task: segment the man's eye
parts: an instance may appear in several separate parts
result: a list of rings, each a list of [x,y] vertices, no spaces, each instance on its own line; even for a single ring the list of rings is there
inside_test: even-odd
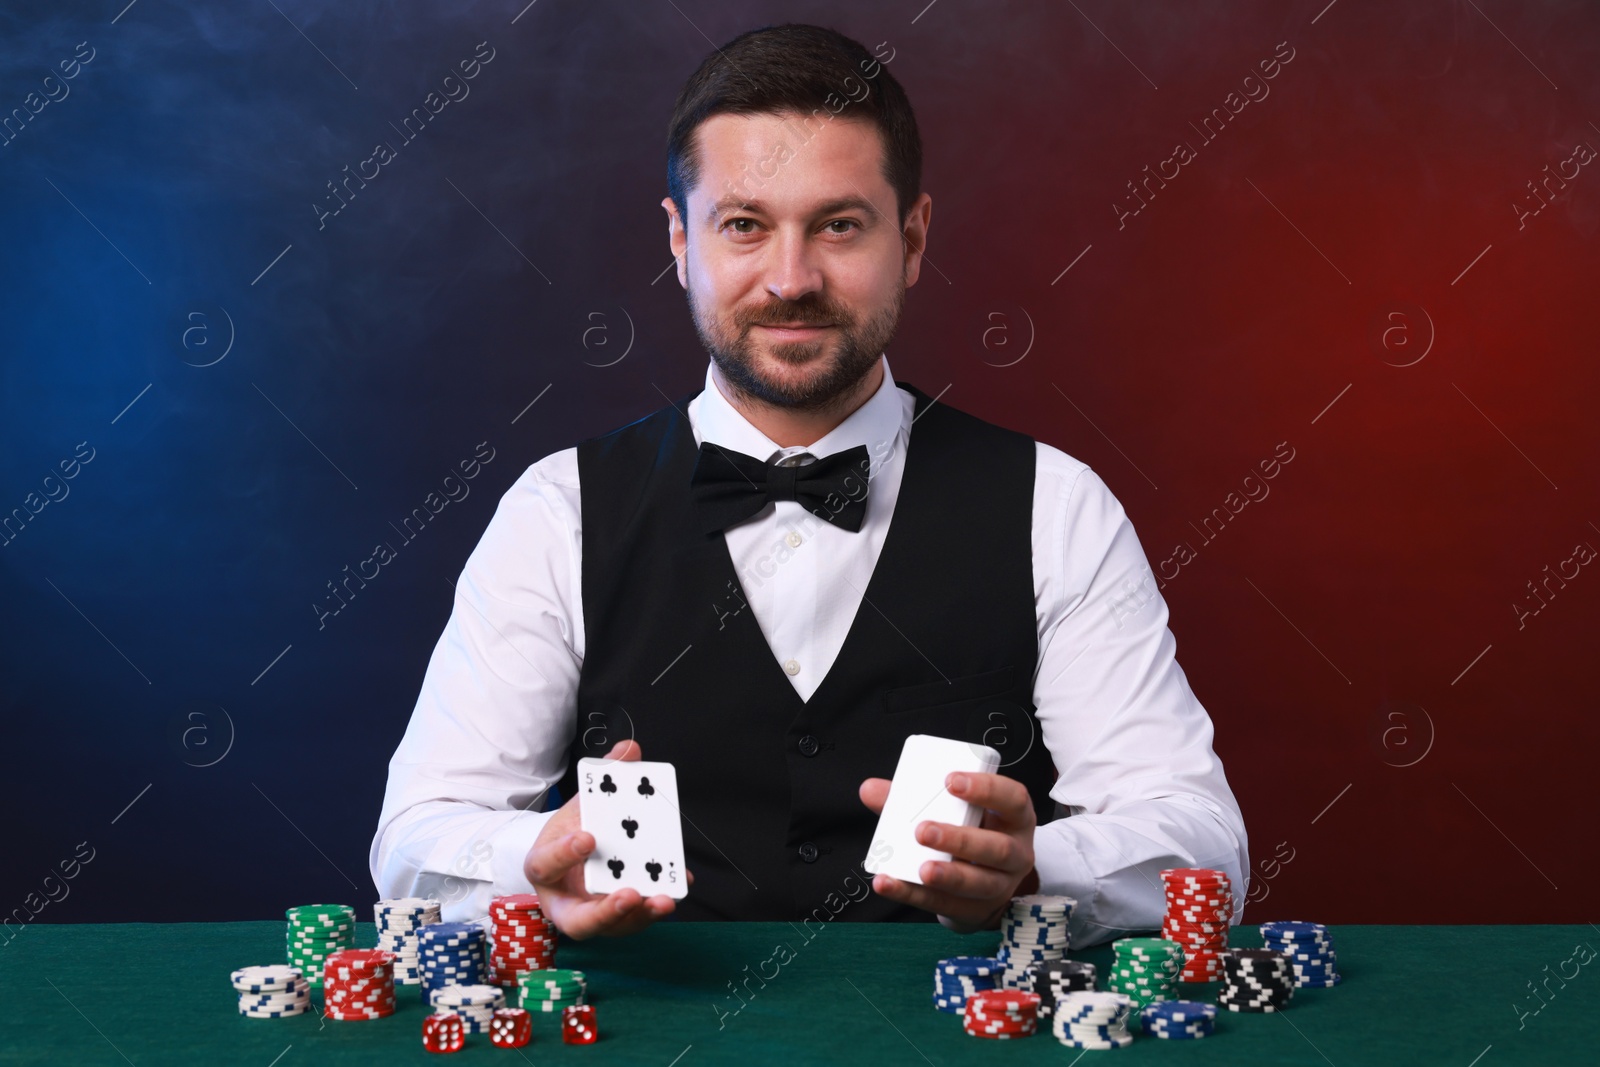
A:
[[[824,225],[830,227],[842,225],[851,227],[860,228],[859,224],[853,220],[835,219]],[[835,234],[842,234],[849,231],[841,230],[830,230]]]
[[[726,227],[737,227],[743,224],[755,225],[754,219],[746,218],[735,218],[727,221],[724,225]],[[742,234],[749,234],[752,230],[742,229],[736,229],[735,232]]]

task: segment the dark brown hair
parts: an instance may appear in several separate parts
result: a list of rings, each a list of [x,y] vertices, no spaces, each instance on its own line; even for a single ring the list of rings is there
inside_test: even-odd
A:
[[[920,193],[922,155],[920,138],[913,110],[903,89],[878,58],[856,41],[829,28],[793,23],[748,30],[708,56],[680,90],[669,125],[668,154],[668,192],[687,226],[687,193],[701,178],[695,131],[706,119],[719,114],[776,114],[798,112],[806,122],[840,117],[873,122],[884,145],[883,176],[895,191],[900,226]]]

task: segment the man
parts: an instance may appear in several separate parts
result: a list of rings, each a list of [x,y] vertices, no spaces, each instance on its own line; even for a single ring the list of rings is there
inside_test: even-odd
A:
[[[1076,897],[1071,934],[1080,945],[1160,923],[1164,866],[1220,867],[1240,886],[1248,864],[1243,822],[1212,747],[1212,725],[1176,663],[1167,614],[1132,526],[1108,487],[1083,464],[1050,446],[967,415],[890,376],[886,355],[907,288],[918,280],[931,216],[914,113],[882,57],[829,29],[789,24],[746,33],[708,57],[679,94],[669,135],[669,240],[697,331],[711,358],[704,387],[623,428],[540,459],[509,490],[458,581],[456,607],[433,654],[410,725],[394,757],[370,866],[380,894],[442,896],[447,917],[482,915],[493,894],[537,890],[551,919],[571,937],[632,932],[675,910],[671,898],[584,892],[581,865],[595,841],[580,828],[572,782],[578,757],[666,760],[677,767],[692,890],[675,908],[680,918],[793,919],[815,914],[867,921],[937,917],[955,930],[991,929],[1013,894],[1039,891]],[[858,873],[904,737],[918,732],[985,742],[1002,752],[1000,773],[952,776],[948,788],[987,811],[979,828],[922,823],[919,840],[954,857],[922,866],[922,885]],[[566,804],[542,811],[553,785]]]

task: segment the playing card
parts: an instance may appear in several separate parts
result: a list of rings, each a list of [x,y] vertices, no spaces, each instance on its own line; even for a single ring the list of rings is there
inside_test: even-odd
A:
[[[911,883],[922,884],[918,868],[927,860],[951,861],[952,855],[920,844],[914,837],[915,828],[925,820],[961,826],[976,826],[982,821],[982,809],[949,793],[944,783],[948,774],[957,771],[993,773],[1000,764],[1000,754],[989,746],[915,733],[906,739],[863,869],[872,874],[882,872]]]
[[[688,892],[675,770],[670,763],[586,758],[579,760],[577,777],[581,827],[596,838],[596,847],[584,864],[585,888],[592,893],[605,893],[631,887],[644,896],[664,895],[681,900]]]

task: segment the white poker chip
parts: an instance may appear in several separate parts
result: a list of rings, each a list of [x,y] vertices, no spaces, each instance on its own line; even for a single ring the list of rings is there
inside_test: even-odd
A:
[[[301,970],[285,965],[261,965],[244,967],[231,972],[230,979],[235,990],[242,992],[258,992],[295,986],[303,983],[303,976]]]

